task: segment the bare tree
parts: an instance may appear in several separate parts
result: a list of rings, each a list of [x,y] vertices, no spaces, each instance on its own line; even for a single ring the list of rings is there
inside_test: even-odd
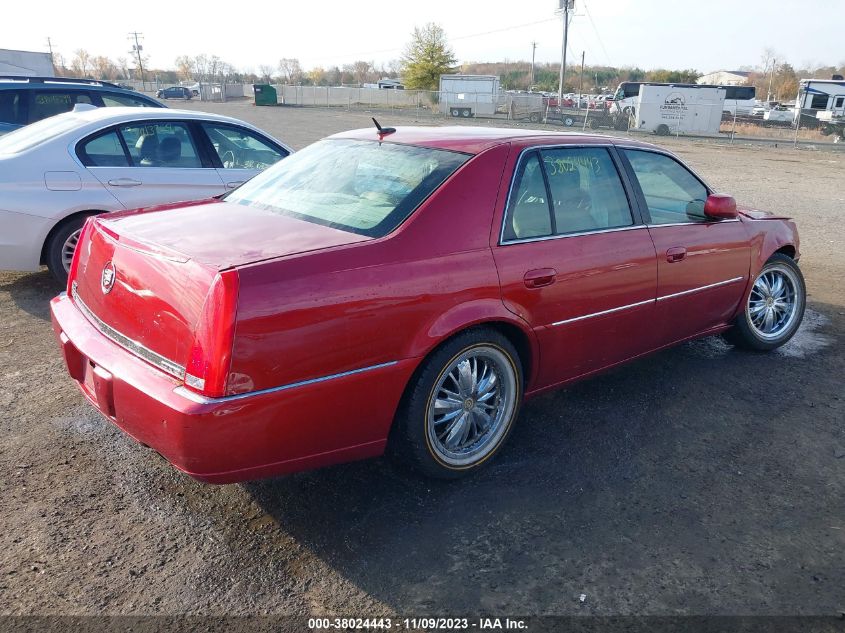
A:
[[[176,58],[175,63],[178,73],[186,80],[191,80],[193,76],[194,64],[194,59],[188,55],[183,55]]]
[[[53,62],[54,70],[57,76],[64,76],[68,75],[68,70],[65,65],[65,59],[63,55],[58,52],[54,52],[52,58],[53,56]]]
[[[92,58],[91,63],[96,78],[101,79],[112,80],[117,78],[119,73],[118,68],[112,60],[104,56],[97,56]]]
[[[263,82],[268,83],[271,79],[274,68],[270,65],[265,64],[258,67],[260,76]]]
[[[77,49],[74,54],[74,57],[71,63],[71,69],[77,77],[85,77],[89,74],[91,67],[91,55],[84,49]]]
[[[129,72],[127,59],[124,57],[117,57],[116,64],[120,74],[120,77],[127,79],[129,78]]]
[[[353,63],[350,68],[352,74],[356,83],[361,84],[365,83],[370,79],[373,72],[373,65],[369,62],[359,60]]]
[[[295,58],[283,58],[279,60],[278,69],[283,82],[287,84],[294,84],[300,82],[302,75],[302,69],[299,60]]]

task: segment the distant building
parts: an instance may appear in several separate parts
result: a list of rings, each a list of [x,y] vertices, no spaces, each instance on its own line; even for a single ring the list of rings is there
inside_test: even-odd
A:
[[[697,83],[701,84],[725,86],[730,85],[742,85],[748,82],[751,73],[747,71],[741,71],[735,70],[731,71],[721,70],[706,74],[698,78]]]
[[[0,49],[0,76],[42,76],[51,77],[55,76],[51,55],[48,53],[24,51],[4,49]]]

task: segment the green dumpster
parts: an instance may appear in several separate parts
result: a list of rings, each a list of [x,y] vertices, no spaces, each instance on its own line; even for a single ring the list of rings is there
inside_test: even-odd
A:
[[[277,105],[277,93],[274,87],[268,84],[253,84],[256,107],[257,106],[270,105]]]

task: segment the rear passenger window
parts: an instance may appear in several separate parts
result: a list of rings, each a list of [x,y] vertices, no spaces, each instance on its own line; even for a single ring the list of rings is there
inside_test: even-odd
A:
[[[2,90],[0,93],[0,122],[15,124],[25,124],[21,95],[21,92],[17,90]]]
[[[606,148],[562,148],[534,151],[522,160],[510,195],[502,241],[508,241],[626,227],[634,223],[627,197],[614,162]]]
[[[548,236],[552,234],[551,219],[542,169],[537,153],[535,152],[521,161],[510,197],[504,233],[504,241]]]
[[[79,156],[85,166],[106,167],[129,167],[129,162],[116,131],[113,131],[97,137],[81,144],[79,151]]]
[[[186,124],[179,122],[158,122],[139,125],[129,125],[121,127],[121,132],[132,159],[134,166],[146,167],[193,168],[203,167]]]
[[[608,229],[633,225],[633,219],[625,192],[617,170],[607,150],[602,147],[542,150],[542,156],[550,190],[556,235]]]
[[[30,118],[31,122],[36,121],[72,110],[77,103],[92,104],[92,100],[88,94],[83,92],[36,91],[33,96],[32,110],[30,113]]]

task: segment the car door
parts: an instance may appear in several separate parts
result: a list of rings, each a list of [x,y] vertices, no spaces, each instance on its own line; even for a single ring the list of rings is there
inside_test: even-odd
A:
[[[714,221],[703,214],[704,203],[710,191],[702,181],[676,159],[666,154],[650,150],[629,148],[622,150],[648,222],[648,228],[657,253],[658,280],[656,321],[663,343],[668,343],[698,334],[726,323],[742,298],[749,272],[750,248],[744,227],[738,219]]]
[[[567,146],[555,148],[536,148],[523,151],[515,170],[503,218],[501,235],[493,250],[505,305],[531,325],[540,346],[539,373],[535,386],[539,389],[600,369],[647,351],[653,347],[651,324],[655,307],[657,271],[653,244],[620,174],[614,149],[603,146],[579,147]]]
[[[89,159],[87,165],[92,174],[127,208],[138,208],[157,204],[210,198],[225,191],[222,181],[208,159],[199,151],[190,126],[186,121],[163,120],[159,121],[142,121],[123,124],[80,143],[83,150],[79,157],[86,164],[84,147],[98,136],[106,136],[114,143],[118,143],[123,151],[123,159],[119,159],[119,164],[103,165]]]
[[[199,124],[207,139],[210,153],[215,161],[219,175],[227,189],[236,188],[268,167],[289,155],[289,150],[252,130],[236,125],[204,121]]]

